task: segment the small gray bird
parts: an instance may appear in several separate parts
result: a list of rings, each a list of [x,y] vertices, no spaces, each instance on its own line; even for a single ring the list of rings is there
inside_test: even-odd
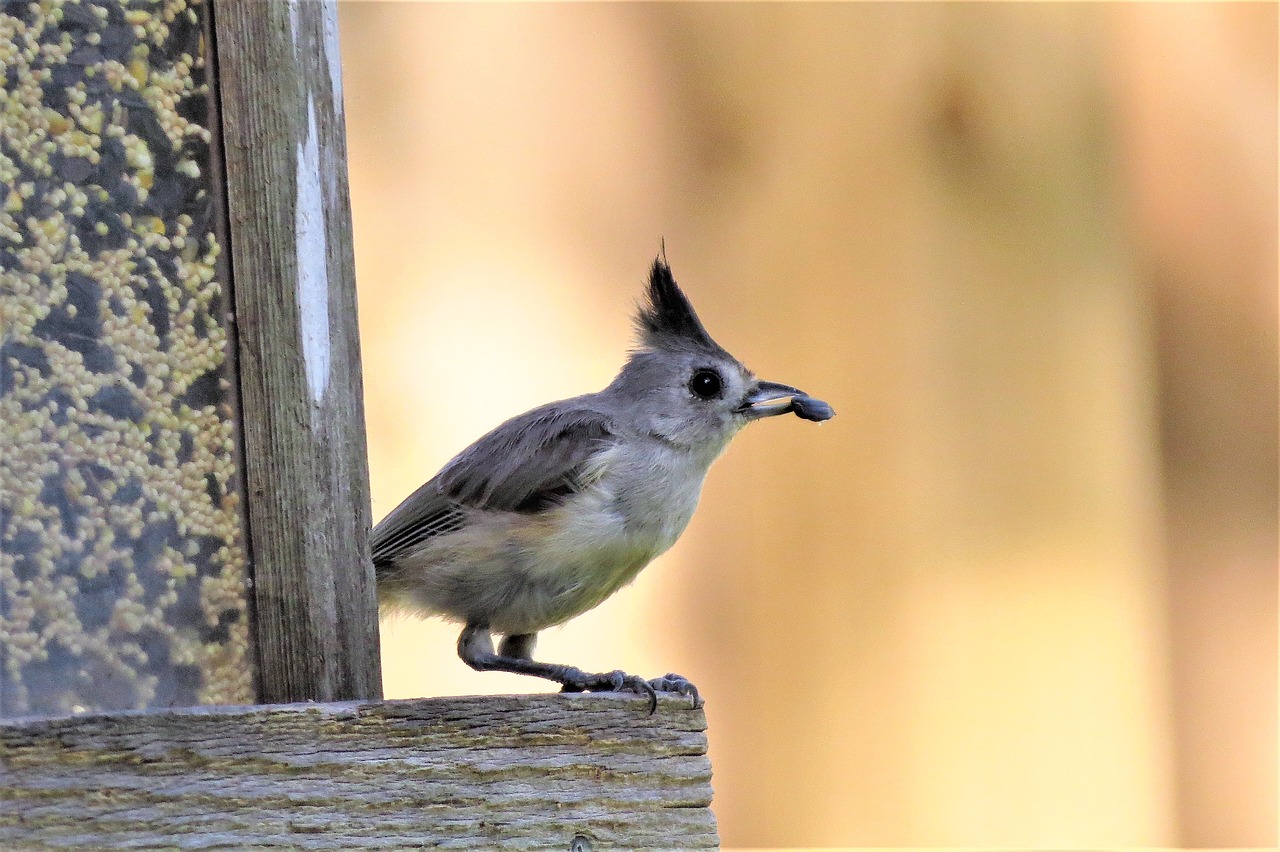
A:
[[[544,405],[505,422],[464,450],[373,529],[372,550],[380,602],[388,606],[463,623],[457,653],[473,670],[514,672],[551,679],[567,692],[629,690],[648,696],[653,713],[659,691],[681,693],[699,702],[697,688],[675,673],[649,680],[622,672],[590,673],[571,666],[533,661],[536,633],[584,613],[633,580],[650,561],[673,545],[693,515],[708,468],[739,430],[754,419],[790,413],[818,422],[834,416],[830,406],[790,386],[760,380],[709,336],[661,255],[652,266],[646,296],[635,317],[640,342],[612,383],[602,391]],[[491,633],[504,636],[495,653]]]

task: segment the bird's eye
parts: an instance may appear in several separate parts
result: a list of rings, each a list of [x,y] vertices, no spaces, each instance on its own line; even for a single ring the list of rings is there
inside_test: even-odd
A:
[[[717,397],[722,389],[722,380],[718,373],[710,369],[699,369],[692,376],[688,385],[690,391],[702,399],[711,399]]]

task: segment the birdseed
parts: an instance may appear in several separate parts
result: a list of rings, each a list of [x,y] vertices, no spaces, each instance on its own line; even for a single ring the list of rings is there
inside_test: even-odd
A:
[[[254,701],[247,602],[247,570],[228,330],[228,301],[210,156],[210,110],[205,58],[206,7],[197,1],[41,0],[0,6],[0,74],[4,79],[0,128],[0,517],[0,716]]]

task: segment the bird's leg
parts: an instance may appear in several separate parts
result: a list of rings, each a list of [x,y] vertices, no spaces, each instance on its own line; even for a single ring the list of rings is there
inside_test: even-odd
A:
[[[532,656],[537,634],[515,634],[504,637],[497,652],[494,651],[491,634],[486,625],[470,624],[463,629],[458,642],[458,654],[466,664],[478,671],[503,671],[540,677],[559,683],[564,692],[599,691],[631,691],[649,697],[651,715],[656,709],[658,691],[669,691],[691,696],[696,707],[699,702],[696,688],[684,678],[671,674],[650,681],[618,670],[607,673],[589,673],[572,666],[533,661]]]
[[[537,637],[536,632],[527,634],[510,634],[503,637],[498,647],[498,656],[502,657],[533,662],[532,656]]]

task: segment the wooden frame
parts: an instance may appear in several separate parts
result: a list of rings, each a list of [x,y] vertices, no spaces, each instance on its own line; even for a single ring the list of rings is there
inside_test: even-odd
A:
[[[213,661],[230,686],[199,692],[151,691],[15,705],[17,713],[67,713],[0,719],[0,848],[158,846],[351,848],[445,844],[454,848],[685,849],[717,846],[703,713],[684,698],[663,697],[654,716],[645,697],[630,695],[546,695],[381,702],[376,590],[368,543],[370,512],[335,3],[204,0],[204,12],[181,3],[161,9],[29,7],[44,49],[76,57],[60,66],[63,89],[99,93],[113,133],[89,134],[99,102],[57,117],[57,133],[98,140],[59,159],[66,181],[89,184],[104,208],[74,215],[70,225],[123,246],[128,239],[158,246],[166,273],[149,302],[134,296],[150,280],[127,269],[103,285],[90,281],[58,296],[61,321],[101,371],[130,361],[116,351],[97,352],[74,322],[103,321],[133,334],[169,374],[182,373],[178,395],[139,364],[126,380],[172,400],[179,414],[217,416],[217,430],[150,415],[120,381],[92,401],[129,430],[131,455],[155,460],[124,477],[105,467],[89,481],[67,479],[90,502],[82,516],[136,513],[96,536],[92,558],[71,561],[85,550],[59,551],[56,569],[23,570],[63,594],[26,622],[88,630],[109,652],[163,623],[187,643],[135,645],[134,656],[197,679],[199,654],[231,648]],[[0,653],[8,643],[42,664],[58,641],[58,663],[92,687],[125,679],[91,670],[65,634],[46,642],[11,629],[0,599]],[[192,380],[191,347],[170,353],[174,328],[217,353],[216,366]],[[201,441],[217,444],[207,477],[179,467]],[[40,493],[23,523],[64,532]],[[223,552],[221,575],[197,575],[182,558]],[[52,372],[33,349],[8,366],[24,377]],[[100,712],[105,707],[251,701],[261,704]],[[140,476],[187,488],[146,497],[125,480]],[[201,228],[158,202],[200,200]],[[199,290],[205,335],[195,334],[183,287]],[[103,193],[93,155],[112,164],[120,195]],[[181,510],[221,510],[220,538]],[[155,606],[174,626],[142,605],[197,596],[204,609]],[[55,468],[63,447],[90,452],[70,442],[52,447],[38,462]],[[86,623],[95,617],[122,620],[115,635]],[[94,598],[72,599],[81,578],[96,582]],[[46,284],[67,270],[40,268],[30,276]],[[49,128],[28,121],[30,137],[43,146]],[[49,686],[48,668],[35,667],[28,680]],[[187,73],[207,55],[209,78]],[[11,569],[13,588],[32,581]],[[153,115],[162,102],[168,129]],[[246,605],[246,564],[253,574]]]
[[[263,703],[381,698],[375,581],[368,555],[370,512],[358,331],[335,4],[217,0],[213,7],[219,102],[235,110],[221,109],[230,244],[241,385],[242,439],[257,648],[258,698]]]
[[[444,845],[457,849],[692,849],[717,847],[703,713],[683,698],[663,696],[657,715],[647,716],[647,698],[618,695],[539,695],[237,708],[196,708],[84,717],[0,722],[0,845],[9,848],[36,840],[43,846],[247,848],[261,845],[338,849]]]

